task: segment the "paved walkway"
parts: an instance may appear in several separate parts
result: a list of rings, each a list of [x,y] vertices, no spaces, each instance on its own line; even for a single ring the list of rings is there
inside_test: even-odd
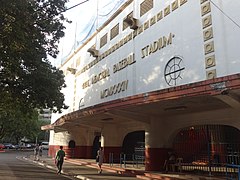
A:
[[[63,174],[84,180],[94,180],[96,179],[113,180],[113,176],[116,180],[124,179],[131,180],[135,179],[154,180],[159,180],[157,179],[166,180],[178,180],[182,179],[195,180],[214,180],[227,179],[220,177],[209,177],[196,175],[192,174],[176,173],[171,173],[165,174],[167,173],[153,172],[148,172],[144,171],[144,167],[139,167],[127,166],[126,168],[122,168],[116,164],[112,166],[108,164],[104,164],[102,167],[104,173],[101,175],[98,174],[98,168],[94,160],[90,159],[68,159],[64,161],[63,170]],[[56,166],[53,159],[44,155],[39,161],[34,161],[33,155],[28,157],[23,157],[23,159],[27,160],[50,169],[57,172]],[[109,178],[111,174],[111,179]]]

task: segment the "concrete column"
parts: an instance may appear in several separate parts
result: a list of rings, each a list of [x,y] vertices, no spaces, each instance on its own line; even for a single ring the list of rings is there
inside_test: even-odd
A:
[[[69,127],[69,130],[67,131],[55,133],[52,130],[50,133],[51,138],[48,154],[50,156],[54,157],[60,145],[62,145],[66,153],[66,157],[71,158],[83,158],[85,159],[92,158],[92,149],[94,138],[95,138],[94,133],[94,129],[89,128],[77,127]],[[70,148],[69,149],[68,144],[70,140],[76,141],[75,142],[75,148]]]
[[[171,148],[171,146],[169,142],[169,129],[166,124],[164,124],[162,120],[156,119],[151,119],[151,122],[148,130],[146,130],[145,135],[145,148],[146,146],[145,155],[145,169],[149,171],[159,171],[163,170],[164,161],[168,158],[168,152]]]
[[[55,157],[56,152],[60,149],[59,148],[60,145],[64,147],[64,149],[67,149],[68,147],[68,143],[72,136],[71,135],[68,131],[61,132],[55,133],[53,132],[55,131],[50,131],[50,137],[51,137],[50,139],[48,155],[52,157]]]
[[[76,142],[76,146],[74,149],[74,157],[77,158],[82,158],[87,159],[92,158],[92,150],[93,142],[95,137],[94,134],[94,130],[90,128],[83,128],[77,127],[79,128],[72,128],[71,131],[72,136],[74,141]]]
[[[105,162],[109,162],[109,154],[113,152],[114,158],[119,158],[119,154],[121,153],[122,144],[125,134],[125,132],[123,128],[119,127],[119,125],[111,124],[105,124],[103,130],[102,128],[102,132],[101,145],[104,149]]]

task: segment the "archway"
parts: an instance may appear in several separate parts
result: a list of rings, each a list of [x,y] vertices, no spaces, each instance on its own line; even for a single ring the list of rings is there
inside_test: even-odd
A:
[[[193,126],[185,128],[179,131],[175,138],[173,142],[173,148],[179,157],[183,157],[184,162],[188,163],[201,164],[209,164],[209,162],[216,164],[220,164],[231,163],[238,164],[240,161],[240,131],[234,127],[225,125],[200,125],[196,126]]]
[[[126,154],[126,158],[129,160],[130,159],[132,159],[132,155],[135,154],[139,155],[140,156],[144,156],[145,152],[145,131],[137,131],[129,133],[128,133],[125,137],[123,141],[122,150],[123,153]]]
[[[101,137],[102,136],[98,135],[96,136],[95,137],[93,143],[92,154],[92,158],[95,158],[97,154],[97,152],[99,148],[101,145],[100,139]]]

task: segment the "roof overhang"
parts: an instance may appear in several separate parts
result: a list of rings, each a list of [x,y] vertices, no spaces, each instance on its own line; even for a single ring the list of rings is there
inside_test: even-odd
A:
[[[102,123],[108,123],[112,121],[117,123],[117,119],[119,119],[119,123],[131,123],[131,120],[136,120],[142,123],[148,123],[149,115],[154,116],[161,116],[168,115],[168,116],[179,113],[185,113],[203,110],[210,110],[214,108],[227,108],[231,106],[226,98],[216,98],[226,96],[238,106],[240,106],[240,74],[237,74],[228,76],[179,86],[151,92],[136,95],[115,100],[93,106],[67,114],[58,119],[52,124],[40,127],[43,130],[53,130],[56,132],[63,131],[67,131],[69,126],[76,126],[100,128]]]

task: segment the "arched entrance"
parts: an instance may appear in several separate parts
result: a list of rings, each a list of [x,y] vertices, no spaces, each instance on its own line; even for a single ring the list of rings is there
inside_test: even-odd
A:
[[[145,152],[145,131],[137,131],[129,133],[125,136],[125,137],[123,141],[122,150],[123,153],[127,155],[126,156],[127,160],[128,160],[132,159],[132,155],[135,154],[139,155],[140,156],[144,156]]]
[[[200,125],[198,126],[194,126],[185,128],[180,131],[175,138],[173,142],[173,148],[175,152],[176,152],[178,156],[183,158],[185,163],[190,163],[198,165],[199,164],[204,165],[208,165],[209,163],[214,164],[240,164],[240,131],[232,126],[220,125]]]
[[[102,136],[98,135],[96,136],[95,137],[93,143],[92,154],[92,158],[95,158],[97,154],[97,152],[99,148],[101,145],[100,139],[101,137]]]

